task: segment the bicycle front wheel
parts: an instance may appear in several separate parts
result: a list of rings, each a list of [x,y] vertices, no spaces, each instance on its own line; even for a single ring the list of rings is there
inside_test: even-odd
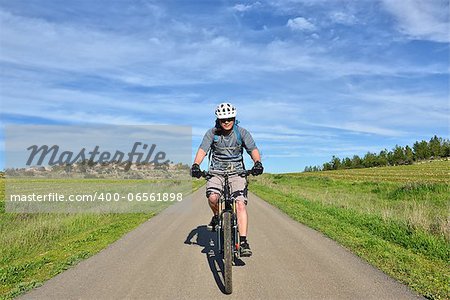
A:
[[[224,251],[224,278],[225,294],[232,294],[232,270],[233,252],[232,235],[231,216],[231,212],[227,211],[223,213],[223,229],[224,245],[223,243]]]

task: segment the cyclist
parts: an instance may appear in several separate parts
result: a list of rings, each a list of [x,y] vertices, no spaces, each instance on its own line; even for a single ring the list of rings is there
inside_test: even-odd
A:
[[[261,161],[260,153],[250,133],[245,129],[237,125],[236,117],[237,111],[235,107],[229,103],[220,103],[215,110],[216,122],[215,127],[207,131],[197,152],[191,170],[191,176],[199,178],[202,176],[200,165],[208,152],[210,150],[210,162],[209,171],[213,176],[208,180],[206,190],[206,196],[208,199],[209,205],[213,212],[213,216],[208,227],[213,228],[219,223],[218,212],[219,214],[218,201],[222,193],[224,180],[220,173],[222,171],[237,171],[229,176],[231,194],[236,200],[237,215],[240,238],[240,242],[241,256],[251,256],[252,252],[247,240],[247,228],[248,230],[246,204],[247,206],[247,179],[238,175],[237,172],[245,170],[243,160],[243,148],[249,154],[254,162],[254,165],[251,171],[253,175],[259,175],[263,173],[263,167]]]

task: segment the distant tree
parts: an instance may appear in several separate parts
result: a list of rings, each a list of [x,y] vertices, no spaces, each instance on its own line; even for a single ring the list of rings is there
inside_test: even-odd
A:
[[[72,165],[67,163],[64,165],[64,170],[66,173],[70,173],[72,170]]]
[[[361,168],[363,167],[361,158],[357,155],[354,155],[352,159],[352,164],[353,168]]]
[[[376,154],[368,152],[367,152],[363,159],[362,163],[364,167],[373,167],[377,165],[377,158]]]
[[[429,146],[430,155],[435,158],[440,157],[441,153],[441,147],[442,139],[437,137],[436,134],[434,137],[430,139],[428,146]]]
[[[86,164],[84,162],[84,161],[78,165],[78,168],[81,173],[86,173]]]
[[[393,151],[389,151],[388,150],[387,155],[388,166],[392,166],[396,164],[395,163]]]
[[[381,151],[380,152],[378,156],[378,165],[381,166],[387,166],[388,164],[388,151],[389,150],[385,149]]]
[[[91,159],[87,161],[87,165],[90,167],[92,167],[96,165],[96,162]]]
[[[342,159],[332,155],[332,159],[321,166],[310,166],[305,168],[305,172],[312,172],[326,170],[332,170],[358,168],[381,166],[391,166],[396,165],[411,164],[419,160],[442,157],[450,157],[450,140],[446,139],[440,138],[435,135],[431,138],[429,144],[426,140],[417,141],[413,144],[412,148],[408,145],[404,147],[397,145],[390,151],[386,149],[380,151],[379,154],[367,152],[363,158],[362,158],[355,154],[352,158],[346,157]]]
[[[450,140],[443,140],[441,148],[441,151],[440,156],[443,157],[450,157]]]
[[[350,158],[346,157],[346,158],[342,160],[342,164],[344,169],[348,169],[352,168],[352,160]]]
[[[412,164],[414,161],[414,154],[412,149],[407,145],[405,148],[404,152],[405,156],[405,164]]]
[[[393,151],[393,164],[396,165],[401,165],[405,164],[406,160],[405,152],[402,146],[396,145]]]
[[[414,153],[416,160],[418,160],[429,159],[430,157],[431,156],[429,147],[427,142],[423,140],[420,142],[415,142],[413,146]]]
[[[335,156],[333,156],[331,161],[331,165],[333,170],[337,170],[341,168],[341,162],[339,158]]]
[[[323,164],[323,166],[322,170],[326,171],[328,170],[332,170],[332,165],[328,162],[327,162]]]

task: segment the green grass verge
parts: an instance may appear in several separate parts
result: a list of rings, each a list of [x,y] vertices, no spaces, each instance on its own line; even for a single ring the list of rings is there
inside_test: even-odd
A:
[[[33,214],[27,214],[5,213],[5,180],[0,178],[0,299],[11,299],[31,289],[40,285],[45,281],[74,265],[80,261],[97,253],[122,236],[158,213],[168,205],[157,206],[154,211],[146,213],[100,214],[53,214],[49,213]],[[205,182],[196,179],[193,183],[193,190],[200,188]]]
[[[383,182],[376,180],[370,182],[344,179],[338,174],[329,177],[325,176],[326,172],[322,172],[318,177],[307,174],[266,175],[252,180],[250,190],[296,220],[322,232],[391,276],[405,283],[417,292],[430,299],[450,299],[450,244],[448,235],[449,187],[446,183],[426,181],[422,183],[402,181],[398,178],[392,182]],[[400,177],[403,170],[410,171],[403,167],[398,170]],[[422,178],[426,178],[430,175],[422,174]]]
[[[98,252],[143,222],[152,217],[155,213],[141,213],[137,214],[68,215],[60,214],[20,215],[5,214],[2,218],[2,224],[0,230],[4,236],[3,245],[0,250],[1,254],[0,269],[1,297],[7,299],[17,296],[26,291],[41,284],[41,283],[80,261]],[[15,232],[10,235],[6,230]]]
[[[450,160],[434,160],[432,161],[425,161],[416,163],[412,165],[404,165],[392,167],[381,167],[367,168],[349,169],[333,171],[295,173],[291,173],[292,175],[305,176],[319,176],[337,179],[341,179],[357,181],[386,182],[414,182],[445,183],[449,183]]]

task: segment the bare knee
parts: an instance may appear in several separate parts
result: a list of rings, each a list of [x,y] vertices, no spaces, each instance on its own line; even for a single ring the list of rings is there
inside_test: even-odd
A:
[[[245,201],[236,201],[236,208],[238,212],[246,212],[246,206],[244,202]]]
[[[215,193],[211,193],[208,198],[208,201],[213,204],[217,204],[217,202],[218,204],[219,194]]]

